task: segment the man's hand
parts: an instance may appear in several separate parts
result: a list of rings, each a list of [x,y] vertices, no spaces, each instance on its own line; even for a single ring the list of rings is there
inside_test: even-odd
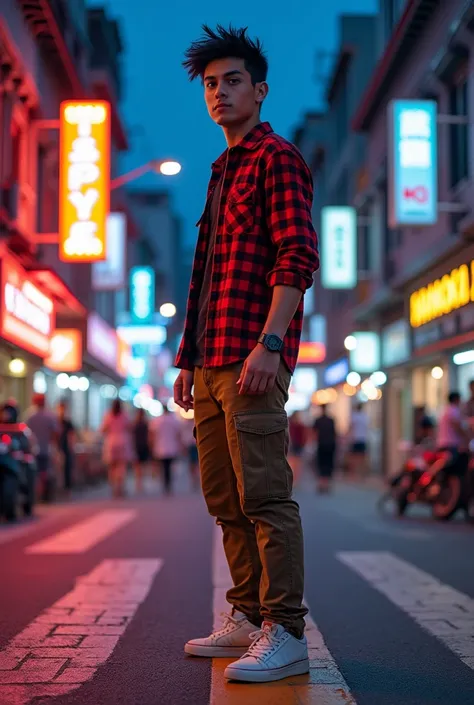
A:
[[[188,370],[181,370],[174,384],[174,400],[177,405],[187,411],[194,408],[194,401],[192,392],[194,373]]]
[[[275,352],[269,352],[263,345],[258,344],[246,359],[243,366],[241,374],[237,382],[240,387],[239,394],[255,394],[262,395],[268,392],[273,388],[280,364],[280,354]]]

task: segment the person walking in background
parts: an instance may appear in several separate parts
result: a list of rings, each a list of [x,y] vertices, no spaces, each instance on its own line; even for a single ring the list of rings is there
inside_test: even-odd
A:
[[[103,458],[108,470],[109,483],[114,497],[123,497],[125,493],[125,482],[127,466],[134,461],[132,430],[132,425],[122,406],[120,399],[115,399],[110,410],[105,416],[101,428],[104,438]]]
[[[298,505],[292,497],[293,474],[287,460],[288,422],[285,409],[291,377],[297,361],[303,316],[303,294],[312,284],[319,261],[316,235],[311,220],[313,189],[311,173],[298,150],[261,120],[260,111],[268,93],[268,63],[260,41],[249,39],[246,29],[216,27],[215,31],[205,25],[203,37],[189,46],[185,63],[191,79],[201,79],[207,108],[213,121],[222,128],[228,147],[213,165],[206,205],[201,219],[184,332],[175,365],[182,369],[174,385],[175,402],[187,411],[195,404],[195,419],[202,487],[208,510],[222,528],[224,547],[234,585],[226,595],[233,611],[225,617],[223,626],[208,637],[194,639],[185,644],[185,652],[196,656],[227,656],[246,654],[227,667],[224,674],[227,679],[266,682],[309,671],[307,642],[304,635],[306,608],[303,603],[304,567],[303,535]]]
[[[317,445],[316,461],[318,480],[318,484],[317,488],[319,493],[326,493],[330,491],[334,469],[337,439],[336,429],[334,420],[328,413],[326,404],[320,406],[321,413],[314,423],[313,428]]]
[[[369,418],[365,411],[362,403],[360,402],[352,412],[349,433],[349,437],[351,444],[350,462],[352,474],[361,477],[367,477],[369,470],[369,466],[367,458],[368,452]]]
[[[181,424],[175,414],[170,411],[165,405],[163,415],[153,420],[151,424],[151,433],[153,456],[161,465],[164,488],[166,494],[170,494],[172,490],[172,471],[174,462],[178,459],[182,451],[182,431]]]
[[[151,456],[150,449],[150,430],[145,409],[138,409],[133,426],[133,433],[135,453],[135,461],[134,465],[135,477],[135,484],[136,492],[143,492],[143,482],[144,472]]]
[[[307,429],[305,424],[303,423],[300,412],[295,411],[289,419],[290,454],[289,462],[293,470],[294,480],[296,484],[300,478],[302,467],[302,460],[307,438]]]
[[[40,482],[40,496],[44,502],[52,501],[54,494],[55,480],[53,462],[53,454],[54,446],[57,446],[60,431],[60,427],[56,416],[46,408],[46,399],[44,394],[35,394],[33,398],[33,409],[28,412],[25,421],[28,426],[35,437],[38,449],[38,453],[36,459],[38,474]]]
[[[67,402],[63,399],[58,405],[57,411],[59,424],[59,449],[62,455],[63,471],[63,483],[66,496],[70,496],[73,485],[74,446],[76,439],[76,434],[75,429],[70,419]]]

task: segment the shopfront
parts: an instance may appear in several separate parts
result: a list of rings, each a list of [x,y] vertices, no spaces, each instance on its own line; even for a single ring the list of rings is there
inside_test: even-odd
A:
[[[3,246],[0,250],[0,400],[3,401],[11,397],[16,399],[22,413],[30,406],[33,389],[33,377],[42,365],[43,358],[48,354],[52,332],[54,330],[56,311],[54,299],[37,284],[33,275]]]
[[[471,245],[427,274],[412,289],[408,304],[411,329],[413,354],[412,383],[413,407],[422,407],[437,420],[450,390],[458,390],[465,400],[469,395],[469,380],[474,376],[469,351],[474,349],[474,246]],[[465,353],[460,358],[458,353]]]

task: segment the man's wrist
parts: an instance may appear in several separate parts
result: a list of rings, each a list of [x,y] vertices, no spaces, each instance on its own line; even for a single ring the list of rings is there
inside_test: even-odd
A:
[[[267,350],[272,353],[281,353],[283,349],[283,339],[275,333],[264,333],[258,338],[258,343],[262,344],[265,348]]]

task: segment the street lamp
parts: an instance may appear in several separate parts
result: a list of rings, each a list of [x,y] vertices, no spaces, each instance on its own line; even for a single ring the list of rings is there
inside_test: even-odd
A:
[[[175,305],[171,303],[164,303],[160,308],[160,313],[163,317],[168,318],[173,318],[176,314],[177,309]]]
[[[149,162],[126,173],[110,181],[110,190],[114,190],[138,178],[147,172],[152,171],[167,176],[173,176],[178,174],[181,170],[181,165],[179,162],[172,160],[150,160]]]

